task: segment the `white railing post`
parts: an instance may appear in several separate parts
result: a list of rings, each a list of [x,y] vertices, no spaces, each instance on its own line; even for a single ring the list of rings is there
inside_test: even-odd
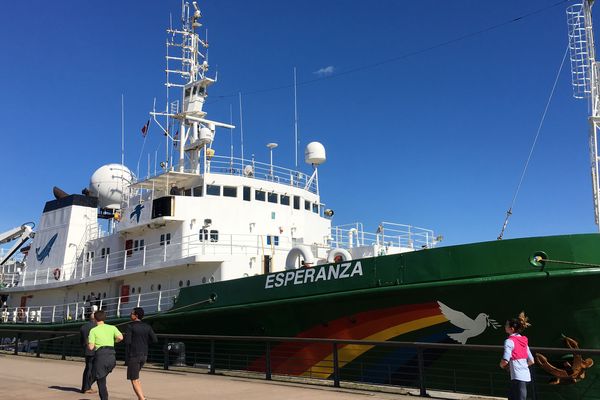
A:
[[[121,300],[121,296],[119,296],[118,301],[116,313],[117,318],[118,317],[120,317]]]
[[[103,304],[103,300],[105,299],[101,299],[98,307],[100,307],[97,309],[102,310]]]
[[[165,239],[164,245],[163,258],[163,262],[167,261],[166,260],[167,248],[167,243]]]
[[[52,311],[51,322],[54,323],[55,321],[56,305],[54,305],[52,309]]]
[[[158,300],[157,311],[160,312],[161,310],[162,291],[159,291]]]
[[[65,318],[68,322],[70,318],[70,306],[71,305],[67,304],[66,313],[66,314]]]
[[[142,262],[142,266],[145,266],[146,262],[146,246],[144,246],[143,249]]]
[[[25,286],[26,284],[26,278],[27,270],[24,270],[23,272],[21,286]]]
[[[43,306],[41,306],[38,312],[39,312],[38,317],[38,322],[42,322],[43,310]]]
[[[75,312],[75,321],[79,320],[78,319],[79,311],[79,306],[78,302],[76,303],[75,304],[76,307]]]
[[[109,257],[111,255],[107,254],[106,253],[105,264],[105,273],[108,273],[108,269]]]
[[[26,312],[26,323],[29,323],[30,321],[30,307],[27,307]]]
[[[124,269],[125,271],[127,266],[127,262],[128,252],[129,250],[125,250],[124,257],[123,271]]]
[[[49,282],[50,268],[47,268],[46,281],[46,283],[50,283]]]
[[[90,259],[89,266],[89,270],[88,277],[92,276],[93,268],[93,261],[94,260]]]
[[[37,275],[38,271],[37,268],[34,272],[34,280],[33,284],[35,287],[37,280]]]
[[[141,298],[141,294],[142,293],[138,294],[137,304],[136,307],[140,307]]]

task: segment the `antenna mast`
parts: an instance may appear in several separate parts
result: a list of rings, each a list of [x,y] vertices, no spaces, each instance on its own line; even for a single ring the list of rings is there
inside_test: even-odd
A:
[[[567,19],[573,95],[577,99],[588,98],[590,111],[589,121],[590,125],[589,137],[590,143],[591,170],[595,221],[600,230],[600,206],[599,163],[598,132],[600,128],[600,91],[598,85],[598,67],[595,57],[595,49],[592,25],[592,15],[591,10],[594,0],[584,0],[581,4],[572,5],[567,8]]]
[[[185,172],[200,173],[201,162],[200,157],[202,150],[206,153],[206,149],[210,146],[214,139],[216,127],[236,128],[232,125],[205,119],[207,113],[202,109],[208,95],[207,90],[217,79],[206,76],[209,68],[207,52],[208,46],[208,39],[201,39],[196,29],[203,25],[199,22],[203,15],[194,0],[191,4],[183,0],[181,16],[181,29],[174,29],[171,25],[167,31],[169,36],[167,42],[167,54],[166,83],[167,93],[171,87],[182,89],[182,101],[174,101],[167,105],[165,112],[158,112],[154,110],[150,113],[167,138],[173,140],[168,121],[165,127],[157,120],[157,116],[163,116],[171,119],[178,128],[179,136],[177,172]],[[180,56],[173,56],[168,53],[169,48],[179,49]],[[179,62],[179,68],[169,66],[169,61]],[[186,169],[185,160],[186,152],[189,158],[189,164]]]

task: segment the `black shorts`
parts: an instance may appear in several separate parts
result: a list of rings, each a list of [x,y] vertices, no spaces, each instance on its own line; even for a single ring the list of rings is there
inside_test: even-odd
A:
[[[135,380],[139,379],[139,373],[146,361],[146,356],[130,356],[127,362],[127,380]]]

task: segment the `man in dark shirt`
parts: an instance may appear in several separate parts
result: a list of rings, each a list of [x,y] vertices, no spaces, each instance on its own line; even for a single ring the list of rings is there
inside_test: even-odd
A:
[[[81,326],[80,330],[80,334],[81,344],[84,349],[85,363],[85,368],[83,373],[81,393],[96,393],[91,388],[93,383],[95,380],[92,375],[92,370],[94,359],[95,351],[88,348],[88,339],[89,333],[92,328],[96,327],[96,322],[94,318],[94,314],[92,312],[89,317],[89,322]]]
[[[140,307],[135,307],[131,314],[131,323],[127,325],[125,332],[125,339],[127,359],[126,361],[127,369],[127,379],[131,380],[133,389],[139,400],[144,400],[145,398],[143,393],[139,376],[140,371],[146,361],[149,342],[155,343],[159,340],[149,324],[141,321],[144,316],[144,310]]]

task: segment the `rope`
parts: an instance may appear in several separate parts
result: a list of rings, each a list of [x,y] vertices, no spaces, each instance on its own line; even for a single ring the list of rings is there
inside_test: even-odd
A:
[[[574,265],[587,267],[591,267],[600,268],[600,264],[584,263],[572,261],[567,261],[557,260],[547,259],[540,257],[535,257],[535,260],[539,262],[541,261],[544,262],[561,264]]]
[[[558,71],[549,97],[540,122],[532,145],[515,192],[510,206],[506,213],[506,216],[500,233],[497,239],[502,240],[506,228],[518,195],[531,159],[535,147],[542,128],[557,85],[558,80],[564,65],[568,53],[569,47],[567,46]]]

